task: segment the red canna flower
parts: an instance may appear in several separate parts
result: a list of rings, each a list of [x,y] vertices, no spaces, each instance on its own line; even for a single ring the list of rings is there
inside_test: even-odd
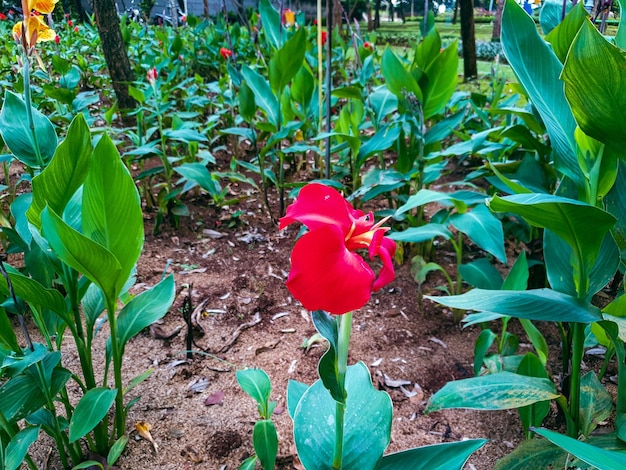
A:
[[[58,35],[56,35],[54,39],[54,42],[57,44],[61,43],[60,42],[60,36]]]
[[[325,45],[327,40],[327,33],[326,31],[322,31],[321,34],[321,39],[322,45]]]
[[[295,243],[291,258],[291,270],[286,284],[294,297],[310,310],[320,309],[338,315],[361,308],[368,302],[372,291],[377,291],[393,280],[395,275],[392,261],[396,248],[395,241],[384,237],[385,232],[390,229],[381,227],[383,221],[374,225],[373,214],[356,210],[334,189],[321,184],[312,183],[302,188],[296,201],[288,207],[286,215],[280,219],[280,230],[293,222],[300,222],[310,230]],[[355,250],[368,248],[370,260],[377,256],[381,259],[383,266],[377,278],[372,269]]]
[[[364,42],[363,47],[367,50],[373,51],[374,47],[372,43],[368,42]]]
[[[232,51],[224,47],[222,47],[219,52],[222,57],[226,60],[233,55]]]
[[[74,34],[75,33],[78,33],[79,29],[78,25],[77,27],[76,25],[73,29]]]
[[[3,20],[7,20],[7,16],[4,13],[0,12],[0,20],[5,21]]]
[[[73,21],[71,19],[67,21],[67,25],[70,27],[74,26],[73,25]]]

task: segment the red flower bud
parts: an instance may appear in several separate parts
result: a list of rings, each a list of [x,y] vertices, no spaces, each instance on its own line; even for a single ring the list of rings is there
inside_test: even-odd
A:
[[[327,41],[327,33],[326,31],[322,31],[321,34],[321,39],[322,45],[325,45]]]
[[[219,52],[222,57],[226,60],[230,57],[232,57],[233,53],[232,51],[224,47],[222,47]]]
[[[78,33],[79,29],[78,25],[77,27],[76,25],[73,30],[74,33]]]
[[[70,18],[67,22],[67,24],[70,28],[71,27],[73,26],[73,22]]]
[[[5,21],[3,20],[7,20],[7,16],[3,13],[0,12],[0,20]]]
[[[367,50],[373,51],[374,47],[372,43],[368,42],[364,42],[363,47]]]
[[[54,39],[54,42],[57,44],[61,43],[60,42],[60,36],[58,35],[56,35]]]
[[[158,75],[156,68],[152,67],[154,68],[149,69],[147,73],[147,80],[152,84],[154,84],[156,82]]]

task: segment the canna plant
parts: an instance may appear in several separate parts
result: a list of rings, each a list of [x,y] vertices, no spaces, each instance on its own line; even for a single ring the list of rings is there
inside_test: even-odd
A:
[[[562,338],[561,365],[563,380],[556,385],[552,379],[522,372],[502,372],[450,383],[431,398],[428,410],[456,407],[487,409],[519,408],[555,400],[566,421],[567,437],[545,430],[536,429],[547,441],[523,443],[510,457],[500,462],[497,468],[531,464],[538,467],[563,466],[569,451],[583,461],[577,465],[611,469],[623,468],[623,456],[614,450],[626,448],[626,380],[624,366],[624,293],[622,287],[609,304],[603,307],[596,304],[594,296],[624,270],[625,239],[624,235],[625,167],[622,152],[622,95],[612,93],[624,79],[625,61],[621,47],[625,46],[622,22],[612,45],[591,24],[582,5],[574,7],[561,23],[554,25],[544,40],[539,35],[533,22],[514,1],[508,1],[503,14],[503,46],[508,60],[544,122],[552,145],[553,165],[557,172],[558,182],[555,193],[538,192],[501,174],[496,174],[510,195],[493,197],[486,202],[492,211],[510,214],[543,231],[543,253],[549,287],[519,291],[474,289],[462,295],[432,298],[438,302],[452,307],[479,311],[467,317],[473,322],[512,317],[528,320],[556,322]],[[606,354],[615,353],[618,380],[615,404],[615,432],[604,438],[590,436],[595,427],[613,412],[613,400],[593,372],[581,373],[585,347],[594,336],[609,346]],[[552,442],[563,448],[561,452],[548,452]],[[587,440],[589,444],[576,444],[578,438]]]
[[[288,382],[287,407],[294,426],[294,439],[299,458],[305,469],[430,469],[460,469],[472,453],[484,445],[485,440],[480,439],[434,445],[383,455],[390,441],[393,408],[389,395],[373,387],[369,371],[363,362],[348,366],[348,354],[353,311],[363,307],[373,293],[394,280],[393,258],[396,248],[395,242],[385,236],[388,228],[383,227],[384,220],[375,223],[373,214],[355,210],[334,188],[316,183],[310,183],[302,188],[280,222],[281,229],[299,221],[309,230],[297,240],[293,250],[287,286],[293,296],[312,312],[312,320],[318,331],[329,343],[329,349],[320,360],[318,370],[320,378],[310,386],[296,381]],[[243,389],[257,400],[262,420],[255,425],[254,441],[255,449],[264,469],[274,468],[272,459],[264,460],[260,455],[275,454],[276,444],[272,432],[256,433],[260,422],[268,429],[273,429],[268,420],[274,403],[269,401],[269,382],[267,376],[256,368],[238,373],[238,379]],[[357,252],[360,248],[368,250],[370,258],[379,257],[382,262],[382,269],[376,274]],[[241,468],[252,468],[247,460]]]
[[[32,191],[21,194],[11,203],[12,229],[3,228],[10,241],[9,252],[23,253],[23,265],[16,268],[1,260],[0,356],[3,360],[0,373],[4,379],[0,388],[0,435],[3,468],[17,469],[24,457],[30,468],[36,468],[25,454],[42,429],[54,439],[63,466],[79,465],[88,453],[101,456],[108,466],[113,465],[123,450],[128,439],[126,432],[126,413],[138,398],[128,401],[128,392],[150,375],[149,371],[125,384],[121,373],[125,344],[145,327],[166,313],[174,297],[174,281],[171,275],[141,295],[133,296],[128,293],[135,281],[134,270],[143,245],[143,217],[137,187],[108,135],[101,135],[94,149],[90,130],[81,113],[74,118],[61,142],[47,117],[32,107],[29,91],[29,69],[36,50],[29,18],[26,28],[22,26],[20,40],[25,99],[7,90],[0,114],[0,133],[12,157],[23,164],[32,177]],[[29,314],[43,339],[43,344],[34,343],[22,320],[22,333],[27,345],[21,348],[7,316],[10,312],[22,319]],[[80,371],[69,371],[61,365],[61,347],[68,330],[73,338],[80,361]],[[91,343],[105,320],[109,324],[105,358],[93,357]],[[78,403],[71,402],[67,389],[69,380],[75,381],[81,393]],[[105,363],[104,376],[96,377],[96,363]],[[113,427],[109,428],[109,411],[114,417]],[[102,467],[100,462],[89,463]]]

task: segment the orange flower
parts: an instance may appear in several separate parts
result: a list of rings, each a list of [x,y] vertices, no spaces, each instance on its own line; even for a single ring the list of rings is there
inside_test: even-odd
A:
[[[289,9],[285,9],[283,13],[283,24],[288,27],[289,27],[295,24],[295,12]]]
[[[46,24],[41,16],[29,16],[26,20],[26,42],[29,46],[33,46],[35,43],[45,41],[53,41],[57,34]],[[23,22],[18,22],[13,27],[12,31],[17,40],[22,37]]]
[[[56,4],[59,0],[28,0],[27,3],[28,7],[28,11],[34,10],[40,13],[45,14],[49,14],[53,11]]]

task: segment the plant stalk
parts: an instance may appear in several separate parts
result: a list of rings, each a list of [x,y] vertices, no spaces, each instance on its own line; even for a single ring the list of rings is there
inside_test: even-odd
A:
[[[570,435],[572,431],[568,430],[568,435],[575,439],[578,437],[579,427],[580,403],[581,367],[584,351],[585,325],[580,323],[572,323],[571,325],[573,330],[572,345],[571,367],[570,384],[570,414],[574,423],[575,435]]]
[[[124,435],[126,430],[125,416],[123,398],[123,388],[121,366],[122,368],[122,352],[117,335],[117,328],[116,307],[115,300],[106,298],[107,308],[107,315],[110,327],[111,349],[112,353],[115,387],[117,390],[115,410],[115,433],[113,433],[112,440],[115,441]]]
[[[337,368],[340,388],[344,391],[345,403],[336,402],[335,426],[336,426],[335,444],[333,462],[332,466],[333,470],[338,470],[342,468],[344,433],[344,419],[347,402],[347,394],[345,390],[345,381],[347,370],[348,353],[352,323],[352,311],[341,316],[337,316],[338,329]]]

